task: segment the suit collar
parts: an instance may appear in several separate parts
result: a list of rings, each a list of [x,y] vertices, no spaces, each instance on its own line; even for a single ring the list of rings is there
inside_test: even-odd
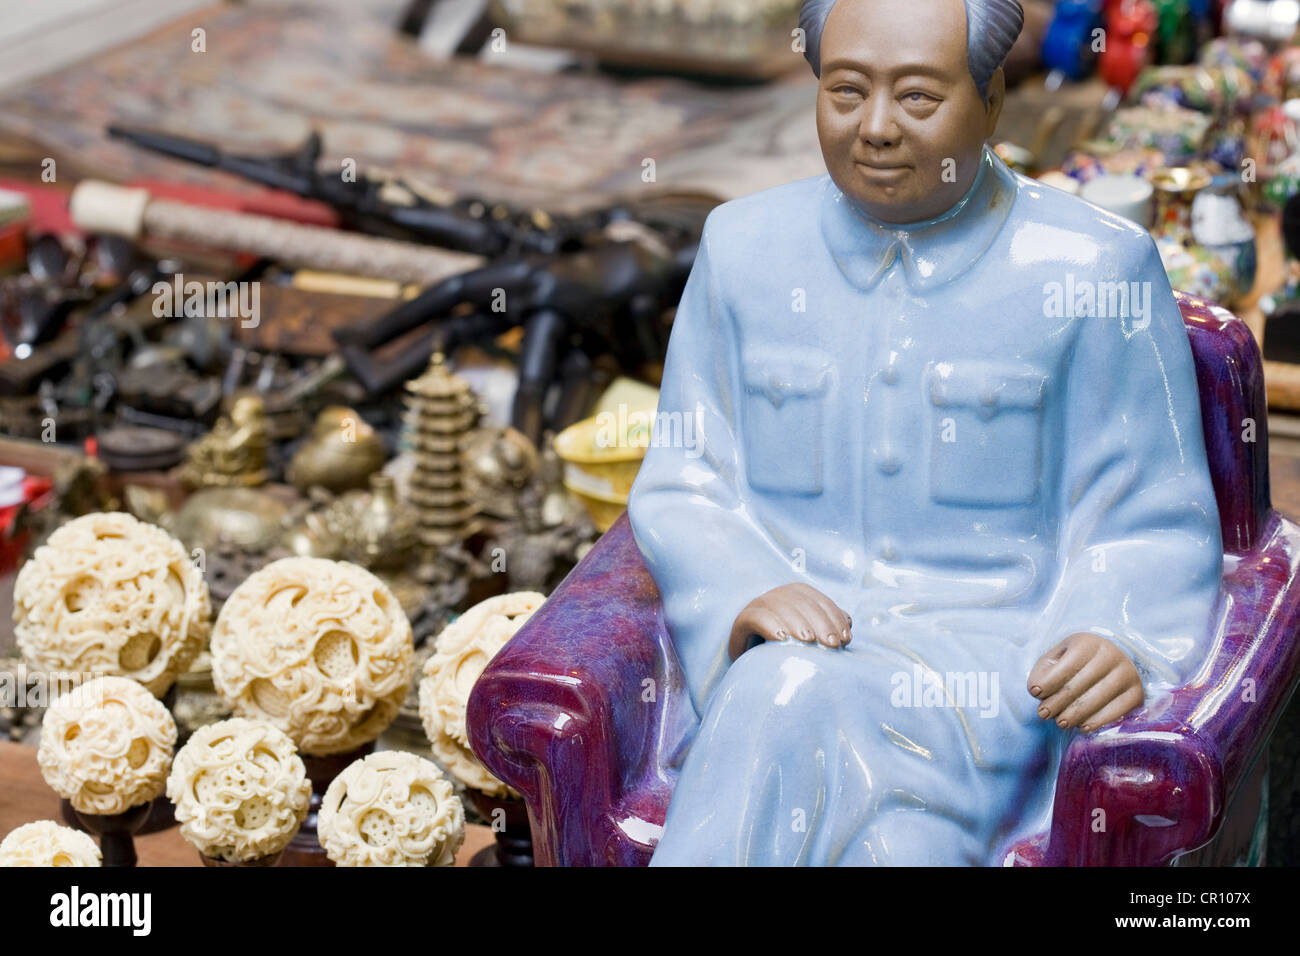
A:
[[[1009,215],[1017,186],[1014,174],[986,145],[975,180],[963,198],[941,216],[922,222],[902,225],[886,224],[863,213],[829,179],[823,195],[821,221],[823,236],[834,259],[846,279],[862,290],[872,290],[900,255],[908,283],[913,289],[926,290],[948,283],[969,269],[986,252]]]

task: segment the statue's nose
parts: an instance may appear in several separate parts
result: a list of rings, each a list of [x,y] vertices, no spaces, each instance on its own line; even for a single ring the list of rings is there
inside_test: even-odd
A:
[[[896,146],[901,138],[901,130],[893,116],[891,99],[882,92],[877,92],[864,102],[859,134],[861,139],[874,147],[881,148]]]

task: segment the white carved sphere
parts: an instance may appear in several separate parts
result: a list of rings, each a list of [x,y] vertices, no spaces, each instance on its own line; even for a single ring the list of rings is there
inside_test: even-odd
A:
[[[474,606],[445,628],[438,637],[434,654],[426,662],[419,690],[419,711],[436,759],[463,784],[491,796],[514,796],[514,792],[485,768],[470,748],[466,724],[466,712],[470,693],[484,668],[546,599],[537,592],[516,592],[490,598]]]
[[[199,728],[176,754],[166,787],[184,838],[205,856],[230,862],[246,862],[279,853],[289,844],[308,812],[311,790],[304,765],[288,735],[265,721],[233,718]]]
[[[211,641],[215,687],[239,716],[266,720],[289,735],[302,753],[318,756],[352,751],[377,738],[395,717],[409,689],[414,651],[411,627],[397,599],[380,579],[355,564],[318,558],[292,557],[276,561],[248,577],[233,593],[222,608]]]
[[[48,820],[42,820],[18,826],[0,842],[0,867],[101,867],[102,855],[94,840],[87,834]]]
[[[407,752],[381,750],[351,764],[330,784],[322,801],[318,819],[318,837],[330,860],[341,866],[450,866],[463,842],[465,830],[464,809],[451,783],[434,763]]]
[[[122,677],[109,676],[90,681],[58,696],[45,713],[37,759],[46,783],[82,813],[111,816],[152,800],[164,790],[177,735],[175,722],[165,706],[138,682]]]
[[[130,677],[160,697],[195,658],[209,635],[211,608],[207,584],[182,544],[164,530],[123,512],[89,514],[59,527],[21,568],[14,586],[14,617],[17,642],[23,656],[40,670]]]

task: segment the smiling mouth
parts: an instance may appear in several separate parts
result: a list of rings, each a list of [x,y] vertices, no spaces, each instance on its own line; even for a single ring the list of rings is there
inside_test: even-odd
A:
[[[896,183],[908,173],[909,167],[900,165],[888,166],[864,163],[858,162],[857,165],[863,178],[869,181],[875,181],[883,184]]]

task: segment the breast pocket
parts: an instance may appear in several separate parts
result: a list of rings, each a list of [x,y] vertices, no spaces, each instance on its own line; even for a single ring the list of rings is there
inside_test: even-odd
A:
[[[1043,400],[1047,377],[1027,366],[979,362],[934,363],[926,372],[931,405],[930,440],[930,496],[933,501],[945,504],[984,507],[1003,507],[1029,504],[1039,495],[1041,475]]]
[[[817,350],[802,348],[769,348],[747,352],[743,358],[744,415],[742,436],[749,484],[757,490],[798,495],[818,495],[823,491],[826,443],[826,397],[833,372],[830,354]]]

